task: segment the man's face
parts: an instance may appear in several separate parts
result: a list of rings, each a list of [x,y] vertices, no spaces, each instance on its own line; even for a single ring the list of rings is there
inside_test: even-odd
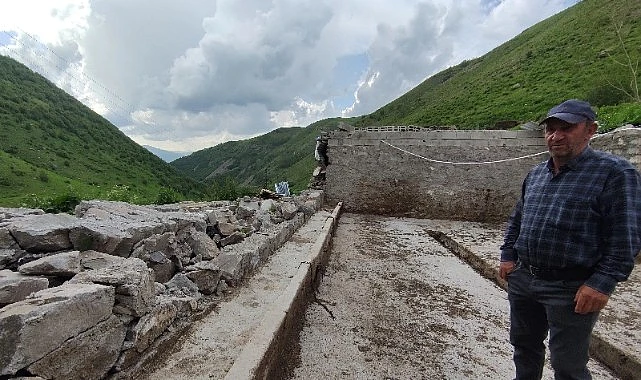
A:
[[[565,162],[579,155],[588,144],[590,139],[596,131],[596,127],[595,123],[588,121],[577,124],[572,124],[556,118],[553,118],[546,122],[545,131],[545,137],[548,149],[553,158],[562,160]]]

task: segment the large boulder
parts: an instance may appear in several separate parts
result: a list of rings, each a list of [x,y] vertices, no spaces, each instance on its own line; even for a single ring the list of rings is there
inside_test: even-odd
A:
[[[126,334],[126,328],[118,317],[112,315],[110,318],[66,341],[58,348],[28,367],[29,372],[47,379],[83,380],[88,379],[102,379],[114,365],[120,354]]]
[[[40,215],[26,215],[18,218],[12,219],[7,227],[13,237],[21,248],[29,252],[52,252],[66,250],[72,247],[69,235],[70,231],[78,226],[78,220],[73,216],[66,214],[42,214]]]
[[[187,243],[191,248],[195,256],[200,258],[203,260],[210,260],[216,257],[220,252],[220,251],[215,241],[210,238],[205,232],[199,231],[192,229],[187,239]]]
[[[62,252],[57,254],[46,256],[19,266],[19,272],[26,275],[40,275],[52,277],[55,276],[59,277],[70,278],[83,271],[89,270],[102,269],[121,263],[126,259],[100,252],[89,250],[84,252],[74,251]]]
[[[155,289],[152,272],[141,259],[133,258],[119,260],[107,267],[94,270],[90,270],[82,272],[73,277],[69,282],[70,284],[91,283],[111,285],[115,288],[115,303],[113,311],[116,313],[139,317],[148,312],[154,300],[155,294]]]
[[[122,202],[94,201],[84,201],[76,207],[76,214],[80,219],[80,226],[70,232],[70,238],[76,250],[84,250],[90,249],[125,257],[129,257],[136,245],[143,240],[155,235],[159,235],[168,232],[176,232],[184,228],[193,227],[200,231],[206,231],[206,215],[198,213],[194,214],[182,212],[163,212],[150,207],[133,205]]]
[[[18,269],[20,273],[27,275],[42,275],[66,277],[71,278],[82,270],[80,255],[80,251],[69,251],[41,258],[22,265]]]
[[[7,304],[18,302],[24,300],[28,296],[38,291],[48,288],[49,282],[46,278],[27,276],[21,274],[10,270],[0,270],[0,307]]]
[[[199,291],[203,294],[207,295],[212,294],[215,292],[221,277],[221,272],[217,265],[211,261],[202,261],[193,265],[186,267],[186,275],[191,281],[197,285]]]
[[[8,305],[0,310],[0,375],[11,375],[41,359],[55,350],[68,340],[90,329],[111,317],[115,298],[114,289],[109,286],[94,284],[80,284],[70,285],[66,284],[58,287],[42,290],[34,294],[28,299]]]
[[[6,228],[0,228],[0,249],[14,249],[18,248],[18,245],[16,241],[10,233],[8,229]]]
[[[129,335],[128,342],[135,351],[141,353],[149,347],[157,337],[159,337],[171,324],[177,316],[178,309],[172,301],[168,300],[164,300],[158,304],[147,314],[139,319],[139,320],[132,328]]]

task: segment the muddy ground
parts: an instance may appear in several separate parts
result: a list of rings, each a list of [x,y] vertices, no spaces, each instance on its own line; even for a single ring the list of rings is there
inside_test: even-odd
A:
[[[509,379],[513,377],[512,350],[508,340],[509,311],[506,292],[483,277],[428,235],[428,231],[439,229],[439,221],[342,214],[333,241],[333,246],[317,296],[319,301],[311,304],[306,313],[303,331],[300,335],[300,359],[292,364],[290,379]],[[605,368],[591,360],[590,365],[595,379],[616,379]],[[544,374],[545,379],[553,378],[549,365]],[[484,231],[469,231],[479,237]]]

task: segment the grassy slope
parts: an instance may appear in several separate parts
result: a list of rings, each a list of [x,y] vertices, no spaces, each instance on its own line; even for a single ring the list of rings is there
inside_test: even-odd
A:
[[[108,197],[115,187],[118,191],[127,190],[131,201],[148,202],[155,200],[159,191],[164,187],[174,188],[188,196],[198,194],[201,186],[177,173],[173,168],[134,142],[107,121],[46,80],[10,58],[0,57],[0,149],[3,153],[0,157],[0,204],[15,206],[33,198],[29,193],[41,197],[52,197],[70,192],[85,197]]]
[[[195,179],[211,182],[221,181],[230,177],[234,178],[242,184],[274,190],[274,184],[283,181],[289,182],[291,190],[298,192],[306,188],[310,179],[315,163],[314,159],[315,137],[323,131],[331,130],[337,127],[340,119],[327,119],[313,124],[305,128],[281,128],[248,140],[228,142],[217,146],[196,152],[188,156],[176,160],[171,163],[177,170]]]
[[[550,107],[568,98],[586,98],[597,106],[630,101],[622,92],[614,90],[610,83],[629,83],[630,78],[627,67],[615,63],[614,59],[625,62],[624,52],[617,38],[614,26],[618,21],[622,23],[625,46],[634,58],[641,59],[641,2],[625,0],[584,0],[575,6],[534,26],[480,58],[464,62],[435,75],[404,95],[373,113],[360,119],[356,125],[385,125],[390,124],[431,126],[454,125],[460,128],[492,128],[499,122],[509,120],[520,122],[539,120]]]

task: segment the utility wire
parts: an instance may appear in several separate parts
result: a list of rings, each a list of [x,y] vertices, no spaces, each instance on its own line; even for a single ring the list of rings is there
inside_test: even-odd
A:
[[[432,159],[414,153],[393,145],[383,140],[379,141],[391,147],[400,151],[419,158],[430,162],[443,164],[458,165],[480,165],[500,163],[519,160],[534,157],[549,153],[546,151],[537,153],[518,157],[498,160],[491,161],[469,162],[460,162],[444,161]]]
[[[63,77],[61,81],[72,90],[80,95],[84,93],[86,84],[98,86],[99,92],[94,88],[93,94],[98,97],[104,102],[103,104],[113,115],[125,120],[131,120],[130,112],[134,109],[119,96],[96,80],[83,72],[80,73],[86,79],[84,80],[66,70],[72,64],[50,48],[25,31],[20,30],[23,34],[27,36],[37,43],[37,46],[31,46],[7,31],[1,31],[6,35],[13,40],[16,44],[21,46],[29,52],[27,55],[22,49],[16,47],[15,49],[5,46],[6,51],[12,55],[21,57],[24,62],[29,62],[32,69],[41,72],[46,77],[55,77],[47,68],[48,64],[42,63],[46,61],[61,71]],[[44,47],[59,60],[59,62],[55,62],[49,55],[43,53]],[[66,66],[61,65],[60,61],[67,63]],[[37,63],[33,58],[41,60]],[[64,77],[68,77],[65,81]],[[118,110],[125,111],[123,113]]]

